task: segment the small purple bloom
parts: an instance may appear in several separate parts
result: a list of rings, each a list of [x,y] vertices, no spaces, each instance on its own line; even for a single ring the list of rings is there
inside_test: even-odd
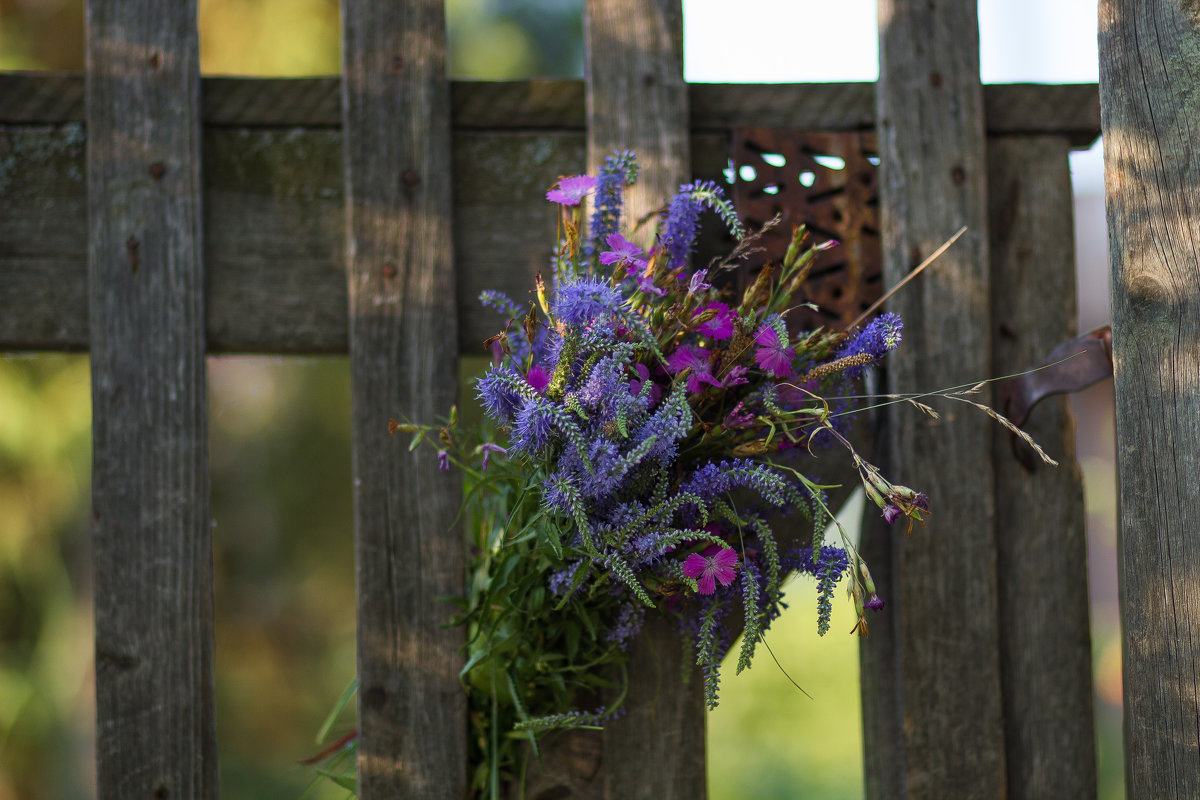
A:
[[[481,469],[486,471],[488,464],[490,453],[495,452],[507,457],[507,450],[493,443],[483,443],[480,448],[483,456]]]
[[[864,608],[876,611],[883,609],[886,605],[884,600],[872,592],[869,599],[864,604]]]
[[[556,188],[547,192],[546,198],[551,201],[566,206],[577,206],[585,196],[593,190],[596,184],[596,179],[588,175],[579,175],[560,179]]]
[[[748,427],[754,422],[755,418],[754,414],[744,410],[744,404],[740,401],[730,412],[725,419],[723,423],[724,427],[728,429],[735,429]]]
[[[610,250],[601,253],[599,259],[602,264],[610,265],[616,263],[629,265],[637,269],[647,268],[648,262],[644,257],[645,253],[635,244],[627,240],[619,233],[608,234],[607,241]]]
[[[903,512],[898,506],[891,504],[887,504],[883,509],[882,513],[886,523],[890,525],[895,523],[903,514]]]
[[[687,389],[689,393],[697,393],[702,391],[702,384],[708,384],[713,386],[720,387],[722,383],[711,374],[711,353],[699,347],[684,345],[675,350],[668,358],[667,366],[668,370],[674,376],[687,369],[691,369],[687,382]]]
[[[753,339],[758,346],[755,353],[755,359],[758,366],[776,377],[781,377],[788,374],[795,354],[793,349],[786,346],[786,340],[781,343],[779,334],[770,325],[763,325]]]
[[[698,579],[698,592],[709,596],[715,592],[715,584],[718,580],[722,586],[727,586],[734,580],[738,558],[735,550],[716,545],[712,545],[701,554],[692,554],[685,560],[683,571],[686,576]]]
[[[666,295],[666,290],[656,286],[654,282],[654,276],[652,272],[648,270],[638,275],[637,280],[638,290],[648,295],[656,296],[660,297]]]
[[[720,382],[721,388],[728,388],[739,385],[748,383],[749,381],[745,376],[748,371],[747,367],[740,365],[735,365],[729,369],[725,376]]]
[[[722,340],[732,338],[734,331],[734,325],[736,318],[735,312],[725,304],[721,302],[712,302],[707,304],[696,313],[700,314],[711,311],[715,312],[715,316],[702,323],[697,327],[697,331],[715,340]]]
[[[550,382],[550,375],[542,368],[540,364],[534,364],[527,373],[526,380],[538,393],[544,394]]]
[[[438,450],[437,455],[438,467],[440,471],[449,471],[450,466],[449,456],[447,450]]]
[[[712,289],[712,284],[705,282],[708,269],[702,269],[695,272],[691,277],[689,283],[689,294],[697,294]]]
[[[662,396],[662,389],[656,382],[650,381],[650,375],[648,367],[639,363],[634,365],[634,368],[640,378],[629,381],[629,389],[632,396],[638,396],[647,382],[650,382],[650,388],[648,391],[648,406],[653,407]]]

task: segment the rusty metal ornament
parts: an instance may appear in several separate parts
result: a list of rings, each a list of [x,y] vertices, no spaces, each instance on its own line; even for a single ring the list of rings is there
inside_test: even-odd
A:
[[[779,213],[783,218],[781,224],[761,241],[766,251],[755,255],[742,272],[746,282],[768,261],[781,261],[795,226],[806,223],[817,243],[835,239],[842,245],[822,254],[797,301],[815,304],[818,310],[799,308],[788,318],[798,329],[845,328],[882,295],[883,289],[877,189],[877,159],[874,132],[823,133],[740,127],[734,131],[733,176],[733,201],[740,217],[752,231]]]

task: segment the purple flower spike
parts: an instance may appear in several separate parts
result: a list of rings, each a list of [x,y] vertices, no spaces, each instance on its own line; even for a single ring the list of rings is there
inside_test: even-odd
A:
[[[627,240],[619,233],[611,233],[606,240],[610,250],[601,253],[599,259],[602,264],[608,265],[619,263],[632,266],[636,269],[645,269],[649,263],[644,257],[645,253],[635,244]]]
[[[771,326],[763,325],[755,336],[754,340],[758,347],[755,353],[755,359],[758,366],[776,377],[786,376],[790,371],[792,360],[795,354],[793,349],[786,346],[786,341],[781,342],[779,335]]]
[[[698,579],[698,592],[709,596],[715,592],[715,584],[718,580],[722,586],[727,586],[734,580],[738,558],[736,552],[732,549],[714,545],[706,549],[703,554],[692,554],[685,560],[683,571],[686,576]]]
[[[449,456],[447,450],[439,450],[437,454],[438,467],[440,471],[449,471],[450,465]]]
[[[576,206],[593,190],[596,184],[596,179],[588,174],[562,178],[558,183],[556,188],[547,192],[546,198],[551,201],[566,206]]]

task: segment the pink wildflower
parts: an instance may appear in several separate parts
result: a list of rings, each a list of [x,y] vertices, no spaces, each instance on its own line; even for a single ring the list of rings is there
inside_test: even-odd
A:
[[[683,571],[686,576],[698,579],[698,591],[702,594],[709,595],[715,592],[715,584],[718,580],[722,586],[727,586],[734,580],[738,558],[735,550],[717,545],[712,545],[701,554],[692,554],[685,560]]]
[[[755,360],[758,366],[776,377],[782,377],[789,373],[792,360],[795,355],[794,349],[786,347],[786,340],[781,342],[778,334],[770,325],[763,325],[755,336],[754,340],[758,347],[755,353]]]
[[[672,375],[676,375],[686,369],[690,370],[687,382],[687,391],[692,394],[701,392],[704,384],[720,387],[722,383],[711,374],[711,353],[703,348],[685,345],[680,347],[668,357],[667,368]]]
[[[697,312],[697,315],[710,311],[715,312],[714,316],[697,326],[697,331],[715,340],[722,340],[732,338],[734,331],[734,323],[737,315],[725,304],[721,302],[712,302],[707,304]]]
[[[546,198],[551,201],[566,206],[577,206],[585,196],[594,189],[596,182],[594,177],[587,175],[579,175],[560,179],[556,188],[547,192]]]
[[[635,244],[627,240],[619,233],[611,233],[606,240],[610,250],[601,253],[599,259],[602,264],[610,265],[616,263],[626,264],[638,269],[645,269],[649,263],[644,257],[643,251]]]
[[[539,393],[544,394],[550,382],[550,375],[538,364],[534,364],[527,373],[526,378],[527,383]]]

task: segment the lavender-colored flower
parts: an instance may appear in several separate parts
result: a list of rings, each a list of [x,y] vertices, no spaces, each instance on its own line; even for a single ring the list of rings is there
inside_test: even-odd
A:
[[[596,179],[588,174],[561,178],[556,188],[547,192],[546,199],[564,206],[577,206],[585,196],[591,192],[596,186]]]
[[[477,396],[481,401],[487,414],[501,424],[510,424],[514,415],[523,403],[523,399],[513,385],[513,378],[521,380],[510,367],[493,367],[477,383]]]
[[[835,354],[838,358],[862,354],[870,354],[876,362],[887,352],[898,346],[902,338],[903,322],[897,314],[889,312],[874,319],[855,336],[844,343]],[[870,365],[856,365],[845,369],[844,374],[850,378],[858,377]]]
[[[701,554],[692,554],[685,560],[683,571],[686,576],[698,579],[698,592],[709,596],[715,592],[715,584],[718,580],[722,586],[727,586],[734,580],[738,559],[736,551],[713,544]]]
[[[618,311],[623,301],[618,292],[605,282],[588,279],[582,279],[574,283],[558,287],[552,313],[560,321],[569,325],[582,325],[594,322],[598,317],[613,315]]]
[[[735,365],[729,369],[720,381],[721,388],[728,388],[739,385],[749,383],[749,381],[745,376],[749,371],[748,367],[740,365]]]
[[[609,234],[618,232],[620,226],[624,186],[633,185],[636,180],[638,168],[634,154],[630,151],[620,151],[606,157],[599,171],[593,203],[594,210],[591,221],[591,240],[589,247],[595,246],[594,243],[605,242]]]
[[[526,376],[526,381],[540,394],[544,394],[550,382],[550,375],[542,368],[540,364],[534,364],[529,370]]]
[[[758,366],[776,377],[786,376],[790,371],[792,361],[795,355],[794,349],[787,346],[787,339],[781,340],[779,335],[772,326],[764,324],[755,335],[754,340],[758,346],[755,352],[755,361]]]
[[[541,402],[531,399],[526,401],[516,416],[516,421],[511,435],[513,447],[535,454],[547,445],[555,429],[553,412]]]
[[[671,375],[676,375],[686,369],[691,369],[687,381],[687,389],[689,393],[697,393],[703,390],[703,384],[721,387],[721,382],[711,374],[711,353],[703,348],[687,345],[683,345],[678,348],[668,357],[667,368]]]
[[[481,469],[486,471],[489,461],[490,454],[494,452],[506,456],[508,455],[507,450],[500,446],[489,442],[485,442],[480,447],[482,454],[482,460]]]
[[[610,265],[619,263],[638,269],[643,269],[648,266],[648,262],[643,251],[635,244],[629,241],[619,233],[612,233],[607,236],[606,241],[610,249],[600,254],[599,259],[602,264]]]
[[[864,604],[864,608],[876,611],[883,609],[886,605],[884,600],[880,598],[877,594],[872,593],[869,598]]]
[[[756,417],[754,414],[744,410],[744,404],[740,401],[729,413],[723,422],[723,426],[728,429],[738,429],[748,427],[753,423]]]
[[[652,271],[648,270],[637,275],[636,281],[638,290],[648,295],[660,297],[666,295],[666,290],[655,285],[654,280],[654,275]]]
[[[697,271],[690,277],[688,293],[694,295],[711,290],[712,284],[706,282],[707,269],[702,269]]]
[[[721,302],[710,302],[696,312],[697,316],[709,312],[715,313],[711,318],[699,324],[696,329],[700,333],[715,340],[729,339],[733,336],[736,314],[729,306]]]
[[[897,506],[893,504],[888,504],[883,509],[882,515],[885,521],[890,525],[895,523],[903,514],[903,511]]]
[[[446,450],[439,450],[437,453],[437,457],[438,467],[440,471],[449,471],[450,466],[449,455]]]

